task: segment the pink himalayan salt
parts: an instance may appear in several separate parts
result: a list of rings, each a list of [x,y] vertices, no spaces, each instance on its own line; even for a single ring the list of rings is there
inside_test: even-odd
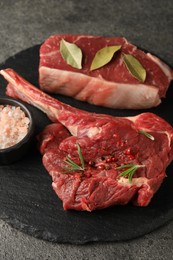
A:
[[[2,149],[10,147],[16,144],[22,140],[26,135],[28,132],[29,125],[30,121],[29,119],[21,109],[20,107],[17,107],[9,105],[3,106],[5,105],[0,105],[0,149]]]

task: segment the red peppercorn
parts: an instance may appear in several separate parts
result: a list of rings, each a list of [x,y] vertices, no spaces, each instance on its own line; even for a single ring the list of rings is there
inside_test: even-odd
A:
[[[88,163],[89,165],[94,167],[95,166],[95,162],[93,161],[89,161]]]
[[[131,154],[131,148],[129,148],[125,150],[124,153],[124,154],[129,155]]]
[[[112,157],[111,160],[113,162],[117,161],[118,159],[116,157]]]
[[[107,157],[106,162],[108,162],[108,163],[112,161],[111,159],[113,158],[108,158]]]
[[[127,156],[129,157],[128,158],[131,160],[133,160],[135,157],[131,154]]]
[[[97,168],[100,170],[104,170],[105,168],[105,167],[102,163],[100,166],[99,164]]]

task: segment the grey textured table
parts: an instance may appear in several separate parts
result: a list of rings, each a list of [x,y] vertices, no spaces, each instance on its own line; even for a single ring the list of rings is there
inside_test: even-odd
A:
[[[172,47],[173,41],[173,5],[172,0],[144,0],[138,1],[120,0],[116,1],[104,0],[97,1],[63,0],[37,0],[33,1],[25,0],[0,0],[0,63],[10,56],[22,50],[42,42],[50,35],[56,33],[80,33],[113,36],[124,36],[137,45],[155,53],[168,62],[173,66],[173,51]],[[141,238],[126,242],[118,243],[98,243],[81,246],[68,245],[62,244],[54,244],[33,238],[12,228],[2,221],[0,221],[0,260],[25,259],[74,259],[133,259],[154,259],[173,259],[173,221],[158,230]]]

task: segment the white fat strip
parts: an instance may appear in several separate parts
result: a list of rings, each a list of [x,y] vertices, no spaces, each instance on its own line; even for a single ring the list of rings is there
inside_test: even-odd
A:
[[[44,81],[44,90],[49,88],[45,86],[51,83],[49,78],[50,74],[53,80],[49,89],[53,90],[66,95],[75,97],[77,99],[91,103],[97,105],[106,106],[114,108],[149,108],[153,106],[157,106],[161,101],[158,92],[158,88],[150,85],[142,84],[136,84],[120,83],[103,80],[99,74],[99,78],[91,77],[82,73],[72,72],[49,68],[43,66],[39,68],[40,72],[40,75],[42,75],[42,79],[39,81]],[[99,86],[100,85],[96,92],[92,91],[96,85]],[[84,86],[81,86],[81,82],[83,82]],[[89,96],[87,91],[91,94]],[[105,90],[106,95],[103,94]],[[55,79],[58,78],[58,81]],[[119,61],[122,62],[122,60]]]
[[[164,73],[168,78],[170,80],[172,80],[173,78],[173,74],[171,70],[168,65],[161,61],[160,59],[153,55],[149,53],[147,53],[147,56],[159,66]]]
[[[132,178],[132,182],[129,182],[129,179],[124,177],[120,177],[117,182],[123,186],[132,186],[134,185],[138,187],[141,187],[143,184],[148,185],[148,179],[145,177]]]
[[[49,56],[53,56],[57,54],[58,52],[59,54],[59,50],[55,50],[53,51],[52,51],[48,53],[41,53],[40,56],[41,57],[47,56],[45,57]]]
[[[68,129],[70,133],[74,136],[77,136],[78,125],[70,125],[72,126],[68,126]],[[63,123],[62,121],[61,123]]]
[[[85,131],[86,137],[87,135],[90,139],[91,138],[95,136],[100,133],[101,133],[102,129],[97,127],[90,127],[88,130],[87,127]],[[68,129],[73,136],[77,136],[78,126],[79,125],[70,125],[72,126],[68,126]]]
[[[80,40],[81,39],[85,38],[90,39],[95,38],[95,36],[91,35],[78,35],[74,41],[74,43]],[[99,38],[99,37],[98,36],[98,38]]]
[[[104,105],[106,104],[108,107],[111,103],[112,104],[111,108],[127,108],[129,109],[134,108],[132,109],[144,108],[142,109],[148,108],[159,105],[161,101],[158,92],[158,88],[155,87],[150,85],[142,84],[130,84],[111,82],[109,83],[105,81],[107,85],[110,88],[112,88],[111,94],[108,96],[106,100],[104,100]]]
[[[91,138],[95,136],[100,133],[101,133],[102,129],[97,127],[91,127],[88,132],[87,135],[90,139]]]

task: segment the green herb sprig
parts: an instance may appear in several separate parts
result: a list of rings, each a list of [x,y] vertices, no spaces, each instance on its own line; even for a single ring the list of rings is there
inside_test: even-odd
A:
[[[121,165],[123,166],[116,167],[116,170],[125,169],[127,169],[122,172],[121,172],[119,176],[122,177],[128,177],[128,179],[130,183],[132,182],[132,178],[134,174],[138,168],[145,167],[145,165],[128,164],[127,164],[125,165]]]
[[[154,136],[153,136],[150,134],[141,129],[137,131],[139,132],[139,133],[144,135],[148,138],[153,141],[155,140]]]
[[[65,167],[66,171],[64,173],[76,171],[81,171],[82,173],[85,169],[84,160],[81,150],[80,146],[77,142],[76,146],[77,144],[77,150],[79,157],[81,165],[76,164],[69,156],[66,156],[66,160],[63,161],[67,164],[67,165],[66,169]]]

